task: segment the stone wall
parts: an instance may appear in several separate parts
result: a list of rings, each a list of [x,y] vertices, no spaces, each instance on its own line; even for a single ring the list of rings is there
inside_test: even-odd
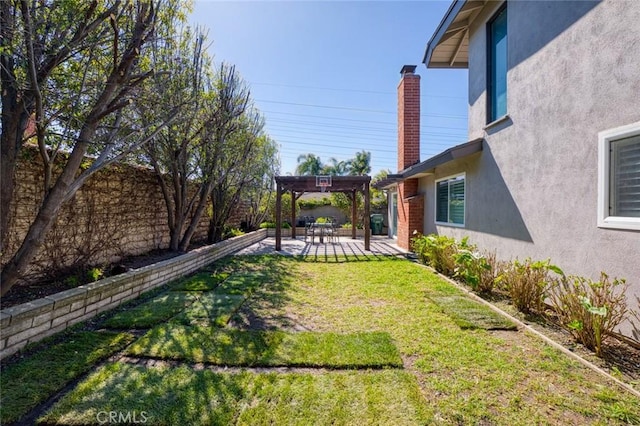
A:
[[[183,255],[122,274],[108,278],[0,311],[0,359],[11,355],[29,343],[35,342],[65,329],[76,323],[89,319],[102,312],[114,308],[127,301],[134,298],[147,291],[189,274],[216,260],[240,250],[266,238],[267,233],[264,229],[223,241],[213,245],[201,247]]]
[[[79,266],[110,264],[126,256],[143,254],[152,250],[167,248],[169,243],[169,231],[167,223],[167,212],[160,188],[153,170],[143,167],[125,164],[116,164],[95,174],[60,211],[56,223],[47,235],[41,248],[31,265],[26,278],[35,278],[49,275],[54,276],[62,271]],[[11,221],[6,250],[0,258],[0,265],[6,263],[18,248],[35,216],[43,195],[43,174],[41,161],[36,148],[32,146],[25,146],[18,164],[14,199],[11,205]],[[196,242],[206,240],[209,217],[205,213],[192,240]],[[238,226],[243,217],[242,212],[236,212],[234,226]]]

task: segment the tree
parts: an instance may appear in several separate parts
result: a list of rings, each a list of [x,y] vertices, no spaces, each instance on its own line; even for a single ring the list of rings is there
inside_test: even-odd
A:
[[[355,156],[349,163],[349,175],[368,175],[371,171],[370,160],[371,162],[371,153],[364,150],[360,152],[357,152]]]
[[[320,175],[323,167],[322,163],[319,157],[311,153],[300,155],[297,159],[298,164],[296,168],[296,175]]]
[[[331,157],[329,161],[330,163],[322,167],[321,174],[325,175],[342,176],[347,174],[349,170],[350,166],[350,161],[339,161],[335,158]]]
[[[1,156],[2,190],[0,204],[4,207],[0,223],[2,229],[0,246],[4,247],[9,220],[7,208],[13,196],[16,160],[23,144],[28,120],[33,117],[36,129],[36,137],[44,164],[51,164],[52,144],[70,151],[64,155],[62,169],[58,177],[47,176],[42,202],[37,214],[17,252],[3,267],[0,277],[0,294],[5,294],[17,281],[35,255],[61,208],[95,172],[118,160],[144,144],[165,124],[158,121],[143,124],[129,119],[123,112],[130,105],[132,96],[140,96],[140,86],[154,72],[143,58],[143,49],[154,33],[158,2],[153,0],[93,2],[88,3],[53,0],[34,2],[10,0],[0,2],[0,17],[2,36],[0,48],[0,67],[2,90],[2,121]],[[89,153],[94,156],[90,161],[84,156]]]
[[[212,212],[209,225],[208,242],[213,243],[222,240],[225,226],[234,210],[239,206],[241,198],[245,191],[262,179],[261,171],[263,158],[264,151],[260,149],[266,142],[262,134],[263,124],[261,117],[257,111],[250,111],[241,116],[238,130],[229,135],[224,146],[219,150],[219,154],[213,187],[211,192]]]
[[[257,139],[256,144],[257,153],[256,154],[257,158],[252,167],[254,178],[252,184],[247,187],[243,194],[243,199],[246,203],[247,209],[246,217],[248,230],[253,230],[258,228],[259,224],[263,222],[268,214],[268,206],[271,200],[275,200],[274,193],[274,177],[279,174],[280,163],[277,154],[277,147],[276,142],[264,135]]]
[[[387,169],[386,170],[382,169],[384,170],[379,171],[376,175],[372,177],[371,184],[370,192],[371,208],[373,209],[386,210],[387,206],[387,199],[386,195],[383,191],[378,189],[374,187],[374,184],[386,178],[391,171]]]
[[[207,183],[202,174],[198,155],[202,141],[201,134],[204,130],[204,123],[202,107],[204,93],[203,89],[204,75],[207,71],[208,59],[203,51],[206,35],[200,30],[193,31],[184,25],[184,20],[180,14],[172,13],[165,16],[166,24],[152,45],[151,52],[152,62],[157,69],[163,69],[171,73],[171,79],[155,78],[147,82],[148,90],[152,95],[137,102],[137,112],[148,121],[157,116],[168,118],[177,110],[178,112],[171,125],[162,129],[143,150],[154,170],[166,205],[170,238],[169,248],[174,251],[185,251],[190,242],[191,235],[185,232],[192,223],[198,224],[202,215],[202,211],[197,212],[198,196],[205,201],[208,194],[202,194]]]

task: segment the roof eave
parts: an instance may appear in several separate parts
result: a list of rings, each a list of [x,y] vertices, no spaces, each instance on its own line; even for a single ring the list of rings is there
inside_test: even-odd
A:
[[[435,168],[452,161],[469,156],[482,151],[484,138],[478,138],[448,149],[424,161],[401,171],[398,174],[403,180],[422,177],[435,172]]]
[[[422,61],[427,67],[431,67],[429,63],[433,54],[435,48],[445,34],[449,26],[451,25],[458,14],[464,6],[467,0],[454,0],[436,30],[427,44],[424,56]],[[451,69],[451,66],[446,67]]]

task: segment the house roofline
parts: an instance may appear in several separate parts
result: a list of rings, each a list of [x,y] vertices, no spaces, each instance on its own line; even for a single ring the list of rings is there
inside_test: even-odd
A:
[[[447,11],[445,15],[427,44],[422,62],[428,67],[435,48],[445,34],[446,31],[453,22],[458,14],[464,6],[467,0],[454,0]]]
[[[395,174],[390,174],[384,179],[377,182],[374,187],[378,189],[389,189],[401,182],[408,179],[419,178],[435,172],[435,168],[455,160],[467,157],[482,151],[484,138],[478,138],[473,140],[454,146],[424,161],[411,166]]]

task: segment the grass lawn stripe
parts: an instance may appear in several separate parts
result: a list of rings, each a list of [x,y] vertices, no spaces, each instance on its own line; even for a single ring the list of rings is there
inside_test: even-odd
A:
[[[122,349],[133,340],[135,336],[125,333],[103,332],[78,332],[67,337],[65,342],[53,345],[38,352],[15,364],[4,367],[0,379],[1,396],[0,401],[1,408],[0,424],[6,424],[16,421],[38,405],[62,389],[69,383],[92,368],[94,364]]]
[[[439,296],[441,297],[430,297],[437,305],[441,307],[444,313],[450,316],[457,325],[463,329],[507,330],[517,330],[517,326],[511,321],[482,304],[467,297],[463,296]]]
[[[264,283],[267,279],[267,275],[257,272],[253,273],[233,274],[219,285],[216,289],[216,293],[220,293],[240,295],[245,295],[251,293],[256,288]]]
[[[131,329],[148,328],[165,321],[176,315],[192,304],[195,298],[192,294],[185,292],[167,292],[131,309],[119,312],[112,317],[105,321],[104,326],[108,328],[117,329]]]
[[[171,286],[172,291],[195,291],[197,292],[214,290],[219,284],[229,277],[229,272],[201,272],[194,275],[178,281]]]
[[[221,294],[209,292],[198,296],[197,300],[181,313],[172,320],[172,322],[187,325],[207,325],[212,324],[220,327],[224,327],[228,323],[230,318],[239,308],[245,300],[245,296],[241,295],[227,294]]]
[[[156,326],[126,350],[129,355],[233,366],[277,366],[343,368],[371,368],[402,367],[402,362],[397,349],[387,333],[375,332],[346,334],[328,333],[287,333],[279,331],[249,331],[196,326],[192,327],[169,324]]]
[[[282,424],[395,424],[412,425],[425,424],[428,416],[415,378],[403,370],[389,370],[345,373],[333,372],[321,375],[290,373],[216,373],[206,370],[194,370],[186,367],[172,368],[147,368],[119,363],[104,366],[94,373],[61,400],[38,421],[59,424],[95,424],[100,411],[130,413],[135,410],[139,420],[144,416],[151,425],[218,425],[241,424],[263,425]]]

